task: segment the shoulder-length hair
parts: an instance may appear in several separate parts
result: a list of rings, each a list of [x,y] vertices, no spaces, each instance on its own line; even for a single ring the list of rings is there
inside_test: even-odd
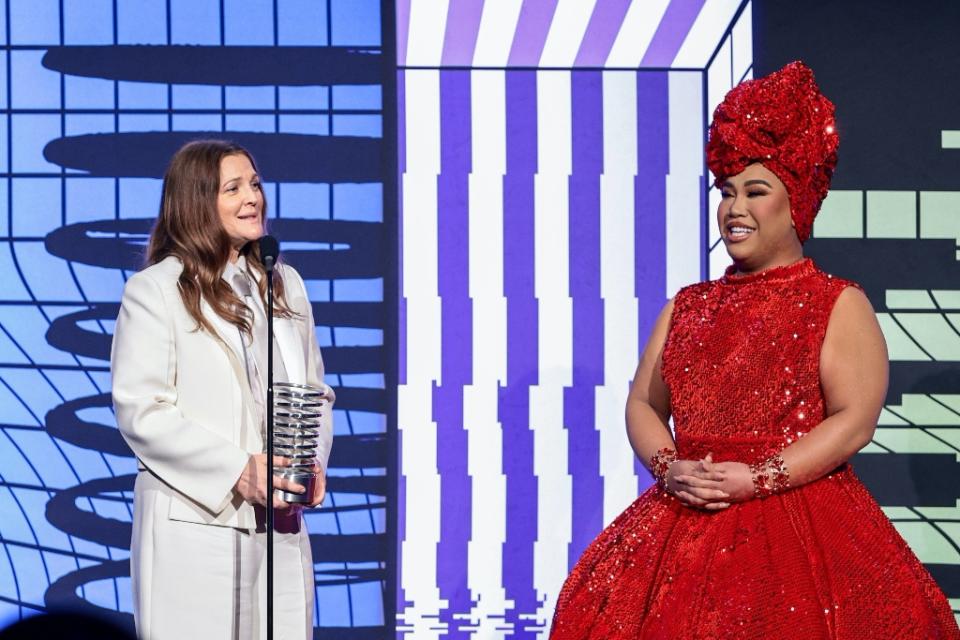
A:
[[[230,255],[231,246],[230,239],[221,222],[217,207],[220,184],[220,165],[223,158],[232,155],[245,155],[258,173],[255,161],[250,152],[238,144],[221,140],[196,140],[186,144],[173,156],[164,176],[159,214],[151,233],[146,254],[146,265],[153,265],[170,256],[176,257],[184,265],[178,283],[181,296],[188,312],[197,323],[197,327],[216,335],[215,329],[201,313],[201,300],[205,300],[218,315],[250,335],[251,322],[247,308],[227,282],[221,276]],[[258,242],[248,242],[239,252],[245,256],[248,268],[259,274],[258,285],[260,296],[264,300],[266,292],[266,271],[261,260]],[[294,315],[287,304],[282,276],[276,268],[273,272],[274,296],[273,315],[287,317]],[[263,197],[262,220],[266,231],[267,201]]]

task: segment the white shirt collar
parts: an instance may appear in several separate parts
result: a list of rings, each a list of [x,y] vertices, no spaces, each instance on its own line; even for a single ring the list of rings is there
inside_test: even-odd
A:
[[[232,285],[233,277],[238,273],[248,278],[246,261],[244,256],[240,255],[235,263],[228,261],[225,266],[222,273],[222,278],[230,284]]]

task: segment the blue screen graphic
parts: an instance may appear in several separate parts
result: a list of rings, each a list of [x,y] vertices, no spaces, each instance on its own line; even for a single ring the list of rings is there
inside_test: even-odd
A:
[[[58,605],[87,608],[132,627],[128,558],[135,460],[117,432],[110,401],[109,347],[124,281],[142,264],[142,251],[159,203],[162,172],[173,151],[192,137],[226,137],[252,149],[264,176],[273,232],[281,239],[284,256],[306,278],[331,386],[337,389],[336,435],[325,507],[306,515],[315,559],[317,621],[321,635],[346,638],[384,628],[384,593],[388,559],[384,525],[387,487],[383,277],[385,269],[383,191],[380,162],[383,112],[380,2],[371,0],[0,0],[0,392],[0,626]]]

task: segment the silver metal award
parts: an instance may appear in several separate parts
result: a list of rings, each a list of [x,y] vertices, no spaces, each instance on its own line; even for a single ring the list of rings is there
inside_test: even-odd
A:
[[[277,489],[278,497],[289,503],[309,503],[313,494],[317,475],[314,468],[322,415],[331,408],[325,389],[316,387],[291,383],[274,383],[274,455],[290,458],[291,466],[276,469],[276,475],[303,485],[306,490],[302,495]]]

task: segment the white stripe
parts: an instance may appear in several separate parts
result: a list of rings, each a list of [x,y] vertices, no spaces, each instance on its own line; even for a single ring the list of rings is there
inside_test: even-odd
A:
[[[742,0],[710,0],[704,3],[695,21],[687,35],[671,66],[675,68],[702,68],[706,66],[720,41],[726,32]]]
[[[666,245],[666,297],[672,297],[680,287],[700,280],[701,240],[701,213],[700,192],[705,186],[702,178],[704,121],[702,110],[702,85],[699,72],[670,72],[668,77],[669,109],[670,172],[667,178]]]
[[[753,45],[752,36],[752,3],[749,2],[734,26],[733,33],[733,82],[738,83],[753,63],[752,49]]]
[[[469,287],[473,310],[473,381],[478,384],[485,381],[506,383],[506,338],[507,329],[506,300],[503,294],[503,209],[502,176],[495,174],[472,174],[469,178],[470,215],[469,220]]]
[[[535,178],[535,294],[540,303],[539,359],[540,380],[545,386],[550,378],[552,384],[569,385],[572,356],[572,314],[568,280],[569,266],[569,236],[568,193],[571,156],[570,72],[538,71],[538,173]]]
[[[464,425],[468,435],[468,470],[472,486],[471,538],[468,544],[468,569],[467,582],[474,605],[470,618],[480,623],[465,629],[478,633],[481,638],[502,638],[505,632],[503,618],[508,606],[503,581],[503,546],[506,529],[506,479],[502,471],[503,434],[498,418],[498,395],[499,385],[496,380],[488,380],[464,387]],[[488,345],[493,350],[503,345]]]
[[[407,56],[406,61],[398,61],[400,65],[415,66],[426,66],[435,67],[441,65],[448,10],[448,0],[410,0],[409,24],[407,40]]]
[[[634,472],[632,451],[627,441],[624,426],[624,406],[638,355],[638,302],[635,296],[635,181],[637,170],[637,93],[635,72],[609,71],[603,74],[603,133],[604,173],[601,177],[601,254],[601,293],[604,303],[604,384],[595,390],[595,422],[599,435],[600,472],[603,479],[603,523],[608,523],[636,497],[637,478]]]
[[[501,70],[476,70],[471,72],[472,156],[472,172],[477,173],[495,173],[501,175],[506,174],[506,123],[505,72]]]
[[[474,67],[505,67],[507,64],[523,0],[496,0],[484,2],[473,61]]]
[[[633,69],[640,66],[642,60],[669,4],[669,0],[633,0],[625,16],[606,62],[606,67],[620,67]]]
[[[635,175],[615,173],[601,175],[601,275],[601,297],[605,300],[635,300],[635,267],[634,263],[635,243]],[[628,358],[632,360],[635,354],[629,354]]]
[[[469,178],[469,289],[473,304],[473,379],[475,384],[506,383],[506,302],[503,292],[504,271],[503,262],[503,175],[506,169],[505,73],[498,71],[472,71],[471,108],[472,118],[472,173]]]
[[[632,71],[603,71],[602,82],[604,159],[603,172],[608,175],[615,173],[637,175],[637,92],[636,73]]]
[[[530,388],[530,425],[534,435],[534,472],[538,479],[537,500],[537,539],[534,545],[534,586],[537,596],[542,602],[536,613],[536,622],[548,629],[557,597],[568,572],[567,562],[568,548],[572,538],[572,477],[567,473],[568,437],[563,421],[563,388],[559,385],[539,385]],[[540,329],[545,324],[541,309]]]
[[[571,82],[571,71],[564,71],[549,70],[537,72],[537,122],[538,172],[542,174],[558,174],[569,175],[572,169]]]
[[[546,633],[558,594],[568,570],[566,559],[572,531],[572,480],[567,471],[568,439],[563,413],[563,392],[572,382],[572,301],[569,296],[569,177],[571,169],[571,113],[570,72],[542,71],[538,73],[538,173],[534,180],[535,216],[535,294],[538,300],[538,385],[530,388],[530,425],[534,435],[534,472],[537,477],[537,539],[534,545],[534,587],[543,603],[536,612],[535,621]]]
[[[440,174],[440,99],[439,72],[435,70],[404,70],[405,90],[405,112],[406,172],[418,174],[429,173]]]
[[[707,122],[712,122],[714,110],[732,87],[734,82],[730,74],[731,58],[732,52],[730,38],[726,38],[721,46],[713,63],[707,70],[707,86],[708,90],[707,103],[708,111],[706,115]]]
[[[440,534],[440,477],[436,468],[437,452],[436,423],[432,421],[432,384],[428,381],[413,383],[409,380],[398,388],[398,423],[403,443],[401,459],[405,483],[405,535],[401,543],[401,561],[404,568],[401,583],[410,605],[398,612],[399,626],[410,630],[415,638],[438,639],[446,627],[437,620],[440,610],[448,604],[441,599],[437,585],[437,560],[436,549]]]
[[[546,68],[555,67],[572,67],[574,63],[595,5],[597,0],[559,0],[553,18],[538,66]]]
[[[407,118],[403,124],[407,140],[406,172],[403,176],[402,226],[403,230],[403,294],[406,301],[406,322],[407,382],[398,388],[398,425],[402,439],[401,463],[405,484],[405,535],[400,550],[403,567],[417,567],[403,572],[400,583],[412,604],[398,612],[399,628],[411,631],[416,638],[439,638],[444,627],[435,620],[446,603],[441,599],[437,585],[436,547],[440,537],[440,478],[436,464],[436,424],[432,419],[432,388],[440,377],[440,346],[441,310],[437,287],[437,176],[440,166],[439,125],[439,85],[437,71],[409,71],[405,74]]]
[[[638,304],[634,288],[635,223],[634,200],[634,175],[618,174],[601,176],[601,284],[604,307],[604,384],[595,390],[595,422],[599,435],[600,472],[603,479],[603,510],[604,524],[608,523],[636,498],[637,480],[633,464],[634,456],[625,435],[624,410],[629,386],[638,357]]]
[[[569,256],[568,175],[536,175],[535,180],[535,294],[538,300],[539,316],[538,349],[539,378],[541,385],[571,386],[572,382],[572,301],[569,295]]]

